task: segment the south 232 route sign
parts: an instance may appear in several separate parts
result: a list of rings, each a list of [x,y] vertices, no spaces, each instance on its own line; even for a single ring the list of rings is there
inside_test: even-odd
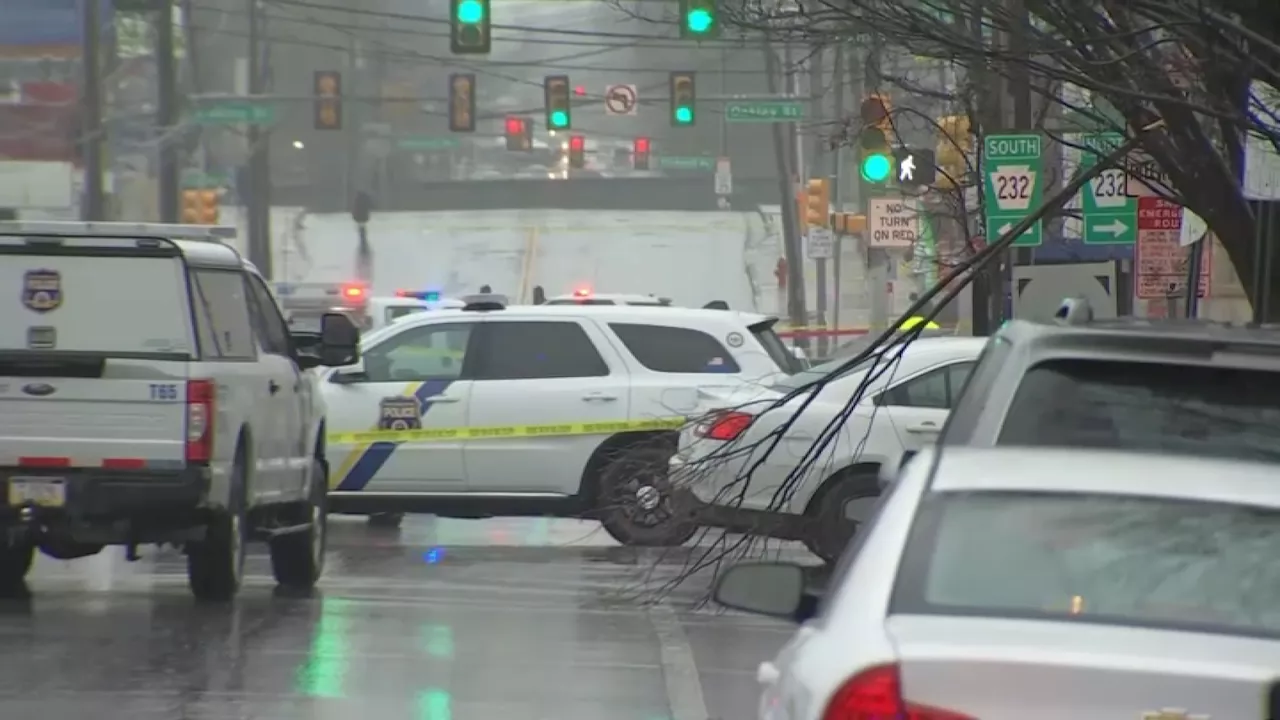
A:
[[[619,116],[633,116],[637,114],[638,94],[636,85],[620,84],[607,86],[605,97],[606,110],[608,115]]]
[[[983,170],[987,233],[993,240],[1007,232],[1042,203],[1044,181],[1042,169],[1042,138],[1037,133],[994,135],[984,138]],[[1042,245],[1042,223],[1037,222],[1013,242],[1014,246],[1028,247]]]

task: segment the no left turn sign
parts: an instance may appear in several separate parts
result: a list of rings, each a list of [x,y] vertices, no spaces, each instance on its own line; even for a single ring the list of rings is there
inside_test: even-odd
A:
[[[636,86],[631,84],[609,85],[604,98],[608,115],[636,115],[637,98],[638,98]]]

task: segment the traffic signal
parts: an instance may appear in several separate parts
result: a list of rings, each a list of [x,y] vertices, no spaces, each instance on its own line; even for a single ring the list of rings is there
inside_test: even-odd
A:
[[[830,219],[830,191],[828,179],[809,179],[806,189],[805,218],[807,227],[828,227]]]
[[[578,135],[570,136],[569,145],[569,166],[574,169],[583,169],[585,166],[585,140],[584,136]]]
[[[670,90],[671,124],[678,127],[694,125],[696,120],[695,114],[696,98],[695,75],[692,71],[680,71],[670,73]]]
[[[892,179],[893,163],[888,134],[892,131],[891,115],[891,105],[887,96],[880,94],[873,94],[863,100],[860,108],[860,112],[863,128],[859,136],[860,164],[860,175],[864,181],[876,184],[887,183]]]
[[[636,170],[649,170],[650,166],[650,140],[646,137],[639,137],[635,139],[633,147],[633,168]]]
[[[450,20],[451,30],[451,52],[455,54],[487,54],[491,52],[490,0],[450,0],[451,8]]]
[[[571,91],[568,75],[551,75],[544,78],[544,95],[548,129],[553,131],[571,129]]]
[[[935,182],[937,174],[937,168],[934,150],[900,147],[893,150],[894,166],[896,170],[896,181],[900,186],[920,188],[932,186]]]
[[[968,115],[953,115],[939,118],[940,137],[936,146],[936,164],[943,172],[943,176],[936,179],[936,183],[939,187],[952,188],[963,182],[968,173],[969,165],[968,157],[974,149],[974,140]]]
[[[524,118],[516,116],[507,116],[505,124],[506,148],[512,151],[527,151],[532,149],[531,133]]]
[[[687,39],[698,39],[719,37],[721,28],[718,19],[716,0],[680,0],[680,23],[681,37]]]
[[[219,217],[219,192],[215,189],[190,189],[183,191],[182,202],[182,221],[187,224],[210,225],[218,225]]]
[[[476,128],[476,120],[475,115],[476,105],[475,88],[476,76],[472,74],[451,74],[450,79],[450,130],[454,132],[474,132]]]
[[[314,113],[314,128],[318,130],[342,130],[341,73],[337,71],[315,71],[314,76],[314,95],[316,95]]]

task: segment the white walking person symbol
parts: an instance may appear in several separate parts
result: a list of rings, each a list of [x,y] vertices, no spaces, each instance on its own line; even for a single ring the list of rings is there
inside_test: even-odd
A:
[[[899,182],[907,182],[912,180],[915,167],[914,159],[914,155],[907,155],[900,165],[899,174]]]

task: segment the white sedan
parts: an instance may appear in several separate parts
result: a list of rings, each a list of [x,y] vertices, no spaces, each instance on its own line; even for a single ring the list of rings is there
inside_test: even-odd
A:
[[[682,431],[677,452],[671,461],[673,482],[689,488],[700,502],[714,507],[789,514],[813,520],[803,538],[809,549],[825,559],[834,559],[866,516],[879,493],[879,474],[885,467],[897,467],[904,457],[934,442],[985,343],[985,338],[938,337],[917,339],[905,346],[896,345],[831,379],[850,358],[834,359],[764,388],[754,387],[736,391],[707,406],[708,414]],[[808,465],[807,474],[797,477],[797,467],[823,436],[831,440]],[[827,381],[814,398],[813,391],[798,390],[824,377]],[[850,407],[851,399],[861,394],[860,399]],[[831,430],[845,414],[842,425]]]
[[[1280,718],[1280,489],[1274,464],[1104,451],[948,447],[923,450],[888,490],[868,534],[848,548],[823,592],[810,569],[783,563],[749,563],[733,567],[720,577],[715,598],[730,607],[804,623],[773,660],[759,665],[759,720],[845,720],[857,718],[913,718],[919,720],[1140,720]]]

